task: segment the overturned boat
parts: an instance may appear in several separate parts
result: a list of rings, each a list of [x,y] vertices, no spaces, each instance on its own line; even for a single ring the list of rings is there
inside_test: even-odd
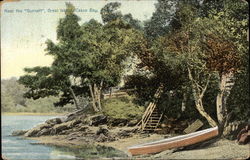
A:
[[[132,155],[149,154],[156,153],[169,149],[182,147],[198,143],[209,139],[218,135],[218,127],[213,127],[215,128],[211,128],[203,130],[188,134],[174,137],[161,140],[153,142],[137,145],[133,146],[128,148],[128,150]]]

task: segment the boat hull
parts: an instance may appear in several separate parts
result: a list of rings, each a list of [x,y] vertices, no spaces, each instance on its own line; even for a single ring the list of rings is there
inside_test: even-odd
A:
[[[133,155],[149,154],[156,153],[169,149],[182,147],[198,143],[209,139],[218,135],[218,128],[216,127],[202,131],[200,131],[185,135],[166,139],[154,142],[135,146],[128,148],[128,151]]]

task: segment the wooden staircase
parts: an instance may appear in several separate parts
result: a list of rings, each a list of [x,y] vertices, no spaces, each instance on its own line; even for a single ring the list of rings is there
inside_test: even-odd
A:
[[[145,122],[144,129],[143,127],[142,131],[146,131],[149,132],[157,130],[157,128],[163,115],[164,114],[160,114],[158,111],[158,109],[156,106],[152,113],[147,122],[146,124]]]
[[[160,86],[157,90],[154,96],[154,98],[153,102],[150,102],[146,110],[143,115],[141,121],[137,124],[140,125],[140,129],[143,131],[149,132],[154,131],[156,130],[158,126],[163,115],[163,114],[159,112],[157,106],[156,107],[157,100],[160,96],[163,90],[163,85],[160,85]]]

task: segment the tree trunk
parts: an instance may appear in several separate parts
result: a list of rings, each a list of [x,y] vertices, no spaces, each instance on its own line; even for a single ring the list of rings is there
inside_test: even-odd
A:
[[[203,106],[202,100],[208,85],[210,80],[209,81],[210,77],[209,75],[209,78],[207,80],[206,85],[203,87],[198,84],[194,79],[192,75],[191,71],[188,67],[188,75],[192,85],[192,90],[196,108],[203,117],[208,121],[209,125],[213,127],[217,126],[217,125],[216,121],[212,119],[212,118],[205,110]]]
[[[73,97],[74,103],[76,107],[76,109],[80,109],[77,99],[77,97],[76,97],[74,92],[71,86],[69,88],[71,93]]]
[[[89,87],[92,99],[92,106],[94,111],[97,112],[99,111],[96,105],[96,100],[94,92],[92,87],[89,83]]]
[[[102,81],[99,88],[95,83],[94,86],[94,96],[96,105],[100,112],[102,110],[101,103],[101,95]]]
[[[98,106],[99,110],[102,110],[101,101],[101,97],[103,84],[103,81],[101,81],[100,86],[98,90],[98,95],[97,93],[98,97]]]
[[[219,135],[223,135],[224,129],[226,127],[228,120],[229,116],[228,118],[227,101],[227,100],[230,94],[230,92],[234,84],[234,79],[233,81],[234,75],[235,74],[229,73],[227,74],[223,74],[220,76],[219,87],[219,92],[217,95],[216,101],[217,115],[219,131]]]
[[[196,108],[203,117],[205,117],[208,122],[210,126],[214,127],[218,125],[217,124],[216,121],[213,120],[209,114],[205,111],[203,106],[202,99],[197,99],[199,100],[194,100],[198,102],[195,102],[196,106]]]

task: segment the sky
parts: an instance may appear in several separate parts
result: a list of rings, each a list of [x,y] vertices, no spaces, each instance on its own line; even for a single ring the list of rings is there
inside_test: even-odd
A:
[[[45,50],[45,40],[50,39],[56,43],[56,29],[59,19],[64,17],[65,15],[63,11],[66,8],[65,3],[69,1],[63,1],[59,0],[55,1],[50,0],[44,1],[29,1],[24,1],[14,2],[8,3],[4,3],[1,8],[1,79],[7,79],[13,77],[18,77],[24,74],[23,68],[27,67],[42,66],[50,66],[54,58],[46,54]],[[153,0],[125,0],[119,1],[122,4],[120,9],[123,14],[130,13],[132,14],[134,18],[144,21],[150,18],[155,9],[154,4],[157,2]],[[70,1],[76,7],[76,13],[81,19],[80,24],[81,24],[93,18],[102,23],[100,12],[101,8],[106,4],[115,0],[83,0],[81,1]]]

